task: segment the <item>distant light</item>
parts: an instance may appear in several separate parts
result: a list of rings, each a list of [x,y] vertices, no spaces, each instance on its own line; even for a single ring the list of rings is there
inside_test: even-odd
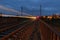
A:
[[[36,20],[36,17],[34,16],[20,16],[18,17],[25,18],[30,18],[28,19]]]
[[[46,16],[43,16],[43,18],[46,18]]]
[[[52,16],[51,16],[46,17],[52,19]]]
[[[36,17],[28,17],[32,20],[36,20]]]

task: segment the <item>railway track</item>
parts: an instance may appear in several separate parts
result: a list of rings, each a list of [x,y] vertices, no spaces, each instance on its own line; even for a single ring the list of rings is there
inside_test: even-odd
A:
[[[48,24],[49,20],[48,21],[46,20],[42,21],[44,20],[37,20],[39,21],[35,20],[26,19],[24,20],[25,19],[21,20],[18,18],[18,20],[13,19],[16,21],[12,22],[14,21],[9,22],[9,20],[7,24],[3,24],[5,23],[4,21],[2,25],[0,25],[0,40],[50,40],[48,39],[53,40],[59,40],[60,38],[59,33],[58,35],[58,31],[57,31],[52,27]],[[7,21],[6,20],[6,22],[7,22]],[[3,25],[4,25],[4,26],[3,27]],[[41,34],[41,35],[40,36],[40,34]]]
[[[41,19],[44,21],[48,24],[53,26],[56,27],[54,26],[58,27],[56,26],[60,27],[60,19],[52,19],[50,20],[46,18],[47,19]]]
[[[0,40],[31,40],[31,37],[33,37],[34,40],[35,40],[36,36],[37,36],[37,39],[36,40],[38,40],[38,39],[40,40],[40,32],[38,31],[38,27],[37,26],[38,24],[34,21],[29,19],[29,20],[23,21],[23,22],[21,22],[21,23],[18,21],[17,22],[13,22],[13,23],[11,22],[12,24],[10,24],[8,23],[8,25],[4,24],[5,26],[2,26],[2,28],[0,29]],[[31,36],[32,34],[33,36]],[[36,24],[35,24],[36,23]],[[35,36],[35,37],[34,36]]]
[[[16,30],[29,21],[30,20],[25,20],[24,22],[23,19],[21,23],[21,21],[11,22],[6,23],[8,24],[4,24],[0,25],[0,38],[5,37],[3,36],[7,35],[15,30]]]

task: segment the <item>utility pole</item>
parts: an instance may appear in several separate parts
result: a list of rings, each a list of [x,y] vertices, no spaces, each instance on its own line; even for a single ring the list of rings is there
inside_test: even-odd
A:
[[[21,17],[23,13],[23,7],[21,5]]]
[[[16,16],[19,16],[19,13],[17,12]]]
[[[33,14],[33,8],[32,10],[32,16]]]
[[[42,10],[42,6],[40,4],[40,15],[41,17]]]

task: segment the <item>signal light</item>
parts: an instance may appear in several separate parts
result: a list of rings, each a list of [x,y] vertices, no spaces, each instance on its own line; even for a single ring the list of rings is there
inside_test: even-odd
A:
[[[39,20],[40,18],[40,16],[38,16],[37,15],[36,20]]]

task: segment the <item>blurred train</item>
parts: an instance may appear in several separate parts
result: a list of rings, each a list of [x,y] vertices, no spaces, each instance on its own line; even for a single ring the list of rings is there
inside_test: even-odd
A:
[[[0,14],[0,17],[14,17],[23,18],[27,18],[35,20],[39,20],[40,18],[40,16],[22,16],[10,15]]]

